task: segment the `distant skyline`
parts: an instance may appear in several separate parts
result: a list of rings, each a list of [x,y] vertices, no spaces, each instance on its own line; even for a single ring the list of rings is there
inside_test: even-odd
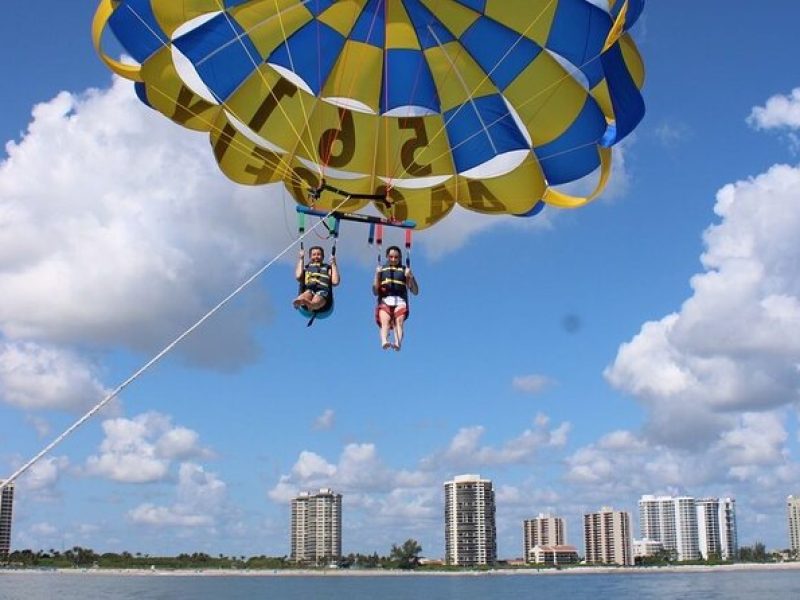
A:
[[[618,154],[609,191],[579,211],[548,209],[532,219],[495,218],[459,210],[416,238],[411,259],[421,292],[413,299],[402,353],[380,350],[370,283],[377,259],[363,227],[344,222],[337,254],[342,277],[334,315],[307,328],[292,308],[294,251],[16,483],[12,548],[73,547],[174,555],[184,552],[285,555],[290,537],[290,502],[300,491],[330,488],[344,495],[342,552],[382,553],[412,537],[428,556],[444,556],[442,483],[457,473],[478,473],[495,483],[498,556],[518,556],[524,519],[550,511],[565,516],[568,541],[582,530],[582,515],[606,505],[635,514],[639,494],[735,497],[739,544],[788,548],[786,497],[800,494],[800,235],[800,77],[798,73],[800,5],[794,0],[774,0],[756,15],[753,2],[649,2],[633,32],[646,64],[646,117]],[[10,3],[0,23],[2,88],[0,92],[0,365],[0,478],[6,477],[246,278],[295,240],[294,205],[280,186],[254,188],[234,185],[219,173],[205,135],[180,129],[140,103],[130,83],[112,78],[92,49],[89,30],[95,3]],[[391,231],[386,242],[403,242]]]

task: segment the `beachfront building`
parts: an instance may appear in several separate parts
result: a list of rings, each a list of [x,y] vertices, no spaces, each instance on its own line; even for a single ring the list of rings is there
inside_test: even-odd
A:
[[[14,484],[12,483],[4,487],[0,496],[0,560],[6,560],[10,552],[11,544],[12,511],[13,507]]]
[[[633,539],[633,550],[634,558],[648,558],[657,556],[664,549],[663,544],[659,541],[644,538],[639,540]]]
[[[674,501],[672,497],[645,495],[639,499],[639,517],[640,533],[642,538],[660,542],[665,550],[676,553],[676,530]]]
[[[523,538],[524,542],[523,555],[528,561],[532,549],[536,546],[545,546],[550,547],[566,545],[565,536],[565,526],[564,519],[560,517],[541,513],[536,518],[524,520],[523,527]]]
[[[705,498],[696,500],[698,536],[698,547],[700,555],[706,560],[713,558],[724,560],[732,560],[737,556],[738,546],[735,511],[735,500],[731,498]]]
[[[342,503],[342,496],[329,489],[321,489],[316,493],[304,492],[292,500],[291,543],[291,561],[318,564],[326,564],[338,561],[341,557]]]
[[[800,558],[800,495],[791,495],[787,497],[787,512],[789,528],[790,548],[793,554],[796,558]]]
[[[551,566],[556,566],[574,564],[579,563],[579,558],[577,550],[574,546],[568,545],[535,545],[527,555],[529,563]]]
[[[698,535],[697,512],[695,499],[688,496],[679,497],[644,495],[639,501],[640,521],[640,531],[642,538],[658,541],[662,543],[665,550],[669,551],[678,561],[696,560],[700,558]]]
[[[496,562],[497,556],[495,514],[495,498],[491,480],[481,479],[479,475],[467,474],[458,476],[452,480],[444,483],[445,503],[445,557],[447,565],[472,566],[492,565]]]
[[[603,507],[599,512],[584,514],[584,537],[586,557],[586,562],[592,564],[607,564],[630,565],[634,564],[632,549],[632,537],[629,513],[622,511],[615,511],[609,507]]]

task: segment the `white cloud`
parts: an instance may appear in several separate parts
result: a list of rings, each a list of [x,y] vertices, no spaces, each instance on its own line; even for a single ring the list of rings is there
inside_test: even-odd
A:
[[[732,496],[741,500],[746,515],[759,507],[773,511],[782,510],[779,501],[795,483],[800,475],[800,464],[793,461],[787,445],[788,435],[784,425],[787,409],[731,416],[732,424],[711,443],[701,450],[672,447],[626,430],[613,431],[596,442],[580,448],[567,457],[564,479],[570,487],[569,496],[585,503],[624,505],[643,494],[691,495],[696,497],[711,496]]]
[[[8,339],[130,348],[149,352],[167,342],[290,240],[284,228],[282,189],[235,186],[220,174],[203,135],[180,128],[138,102],[129,83],[117,79],[110,89],[77,96],[65,92],[35,107],[28,131],[20,142],[7,144],[8,158],[0,164],[0,196],[5,201],[0,221],[0,284],[5,294],[0,309],[0,330]],[[263,296],[251,294],[216,318],[179,349],[196,362],[228,368],[256,356],[250,326],[267,314],[259,304]]]
[[[736,427],[736,411],[763,411],[798,401],[800,385],[800,334],[800,239],[795,232],[800,231],[800,168],[778,165],[755,178],[726,186],[718,192],[715,210],[722,220],[704,233],[706,250],[701,259],[706,270],[691,279],[693,294],[683,304],[679,311],[643,325],[637,336],[621,346],[613,364],[606,371],[606,377],[615,387],[632,394],[650,410],[649,430],[654,439],[677,446],[702,446],[713,442],[722,433]]]
[[[445,451],[423,460],[425,465],[441,467],[446,465],[455,468],[475,469],[485,466],[524,464],[533,461],[540,449],[546,447],[561,447],[565,445],[571,426],[567,421],[552,429],[548,429],[550,420],[542,413],[535,418],[532,428],[527,429],[517,436],[505,442],[499,448],[480,444],[486,429],[482,426],[475,426],[460,429],[453,438]]]
[[[800,129],[800,88],[796,88],[786,95],[775,95],[768,99],[764,106],[754,107],[747,119],[748,124],[757,129],[776,129],[780,128],[795,129]]]
[[[430,484],[430,476],[423,472],[402,470],[396,471],[391,469],[383,463],[374,444],[366,443],[352,443],[346,445],[342,451],[336,464],[330,463],[318,454],[308,451],[301,452],[290,473],[280,477],[278,482],[268,493],[269,498],[277,503],[285,503],[302,491],[310,491],[328,487],[349,495],[356,493],[387,493],[400,489],[416,488]]]
[[[65,456],[59,456],[57,457],[46,457],[41,459],[32,465],[17,481],[17,485],[20,491],[35,492],[37,497],[41,497],[50,498],[55,492],[55,488],[63,471],[69,467],[69,459]]]
[[[87,459],[86,466],[87,473],[125,483],[143,483],[163,480],[168,476],[171,460],[208,455],[208,451],[198,445],[198,436],[194,431],[181,427],[173,427],[169,417],[155,412],[149,412],[131,419],[121,418],[107,420],[102,423],[105,437],[100,446],[100,454],[91,456]]]
[[[201,466],[191,463],[182,463],[179,469],[178,482],[176,493],[176,502],[168,506],[159,506],[152,503],[144,503],[129,511],[127,516],[133,523],[158,527],[179,527],[184,528],[213,526],[224,509],[227,495],[227,485],[214,474],[207,472]]]
[[[39,417],[31,415],[26,415],[25,421],[32,426],[35,430],[39,438],[43,438],[49,435],[51,429],[49,423],[45,420]]]
[[[513,378],[512,382],[512,386],[515,390],[532,394],[539,394],[554,383],[553,380],[546,376],[537,374],[530,374],[532,375],[518,376]]]
[[[30,533],[38,537],[47,538],[53,538],[58,530],[55,526],[49,523],[45,522],[33,523],[29,528]]]
[[[82,410],[94,405],[109,393],[99,380],[94,368],[73,352],[57,347],[27,342],[0,343],[0,400],[14,406],[28,410],[56,409],[63,410]]]
[[[331,409],[326,409],[323,413],[316,418],[313,425],[313,430],[329,430],[333,428],[335,420],[335,412]]]
[[[691,135],[688,126],[679,122],[672,121],[665,122],[656,127],[654,131],[656,138],[660,141],[663,146],[672,147],[685,140]]]

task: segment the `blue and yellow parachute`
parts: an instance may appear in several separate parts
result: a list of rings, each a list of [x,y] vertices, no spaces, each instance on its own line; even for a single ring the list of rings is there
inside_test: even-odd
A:
[[[392,219],[411,219],[424,228],[443,218],[456,204],[481,213],[529,215],[546,203],[562,207],[579,207],[600,193],[608,180],[612,146],[631,132],[643,116],[643,62],[628,32],[642,11],[644,0],[292,0],[101,0],[93,25],[94,44],[106,64],[117,74],[135,81],[138,95],[145,103],[185,127],[209,132],[214,156],[224,174],[242,184],[263,184],[283,181],[298,203],[309,204],[308,191],[325,183],[351,194],[388,196],[390,203],[376,202],[377,208]],[[600,168],[597,189],[586,198],[568,196],[552,187],[585,177]],[[106,55],[100,42],[106,25],[139,66],[123,64]],[[351,198],[340,210],[359,211],[369,200]],[[342,200],[321,196],[314,205],[325,211]]]

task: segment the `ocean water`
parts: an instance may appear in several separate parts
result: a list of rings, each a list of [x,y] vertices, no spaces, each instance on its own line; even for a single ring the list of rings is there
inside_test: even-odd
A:
[[[772,570],[699,573],[650,572],[639,574],[476,575],[442,576],[307,576],[268,577],[186,576],[118,576],[112,575],[40,573],[28,574],[0,573],[0,600],[163,600],[248,600],[252,599],[283,600],[313,600],[319,598],[353,600],[534,600],[593,600],[658,599],[701,600],[800,599],[800,571],[779,571]]]

